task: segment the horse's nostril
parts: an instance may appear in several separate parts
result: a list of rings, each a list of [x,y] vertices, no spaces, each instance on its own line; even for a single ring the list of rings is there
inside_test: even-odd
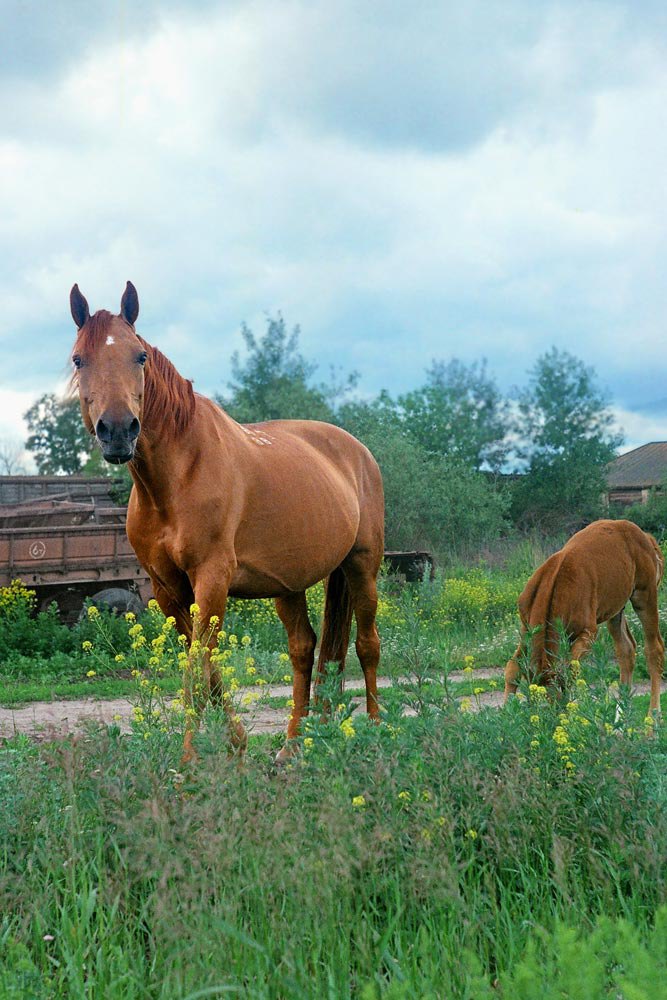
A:
[[[133,418],[129,426],[128,431],[129,436],[130,440],[134,440],[138,437],[140,430],[140,423],[137,418]]]
[[[96,434],[99,440],[106,443],[111,441],[112,432],[110,427],[101,419],[99,419],[96,426]]]

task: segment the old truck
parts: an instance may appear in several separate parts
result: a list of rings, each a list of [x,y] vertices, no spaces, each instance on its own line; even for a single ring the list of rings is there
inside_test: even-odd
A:
[[[38,608],[43,609],[55,601],[66,621],[76,619],[86,598],[122,611],[140,611],[152,594],[148,575],[138,563],[125,533],[126,509],[113,502],[113,481],[102,477],[0,477],[0,587],[17,578],[36,592]]]

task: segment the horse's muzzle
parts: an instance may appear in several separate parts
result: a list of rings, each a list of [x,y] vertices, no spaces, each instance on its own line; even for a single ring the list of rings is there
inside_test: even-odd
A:
[[[130,416],[120,420],[112,420],[105,416],[99,419],[95,429],[97,439],[100,445],[103,457],[108,463],[118,465],[126,463],[133,458],[141,426],[138,418]]]

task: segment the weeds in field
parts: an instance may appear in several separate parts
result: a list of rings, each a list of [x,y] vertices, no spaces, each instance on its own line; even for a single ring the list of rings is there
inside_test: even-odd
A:
[[[267,741],[256,740],[242,769],[221,752],[223,733],[214,713],[200,741],[200,767],[176,782],[181,743],[177,725],[154,743],[138,726],[124,739],[115,728],[41,748],[24,739],[0,749],[0,935],[5,993],[19,986],[35,997],[161,997],[233,994],[261,998],[381,997],[524,997],[564,995],[577,976],[591,987],[580,996],[658,996],[667,966],[664,950],[655,950],[665,927],[667,786],[661,778],[667,754],[663,732],[648,741],[635,711],[616,723],[615,702],[579,684],[575,705],[560,709],[535,688],[501,712],[462,713],[452,704],[404,718],[398,703],[374,726],[342,695],[327,720],[309,719],[300,754],[278,776],[272,771]],[[554,733],[567,730],[569,768]],[[641,963],[655,975],[652,993]]]

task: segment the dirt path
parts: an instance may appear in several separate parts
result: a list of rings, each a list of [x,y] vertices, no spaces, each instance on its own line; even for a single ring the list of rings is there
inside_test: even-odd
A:
[[[20,708],[0,708],[0,737],[7,738],[21,732],[39,739],[51,739],[82,730],[91,724],[104,725],[115,723],[125,732],[129,731],[132,705],[128,699],[103,699],[88,698],[45,702],[34,702]],[[288,708],[277,708],[261,703],[244,710],[244,720],[251,733],[280,733],[285,729],[289,712]],[[472,703],[473,710],[489,707],[498,708],[502,703],[502,688],[481,693]],[[502,679],[502,667],[475,669],[473,677],[479,680]],[[291,697],[291,687],[287,685],[274,685],[263,689],[263,697]],[[649,690],[649,681],[640,681],[633,686],[634,695],[646,694]],[[361,678],[348,681],[348,690],[361,692],[363,685]],[[390,678],[378,678],[378,686],[385,689],[399,683]],[[461,671],[449,673],[449,681],[458,682],[468,679]],[[355,705],[361,706],[364,700],[360,693],[351,699]],[[258,688],[241,689],[240,695],[247,693],[257,694]],[[405,681],[410,682],[415,679],[406,676]],[[408,708],[405,714],[413,714]]]

